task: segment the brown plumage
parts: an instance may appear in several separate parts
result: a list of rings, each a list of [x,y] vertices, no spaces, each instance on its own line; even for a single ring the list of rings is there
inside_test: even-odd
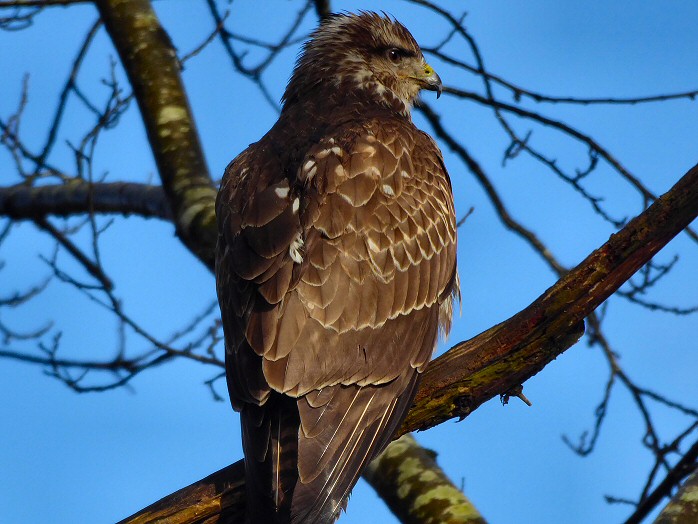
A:
[[[248,497],[248,522],[267,523],[321,524],[334,522],[365,464],[388,444],[411,404],[420,373],[432,355],[439,329],[449,331],[453,295],[457,293],[455,214],[450,184],[439,149],[431,138],[412,125],[410,107],[421,89],[440,90],[441,84],[408,31],[398,22],[373,13],[335,15],[323,23],[306,45],[284,95],[284,106],[278,121],[264,137],[240,155],[227,167],[216,205],[219,231],[216,276],[226,342],[226,370],[232,405],[241,413]]]

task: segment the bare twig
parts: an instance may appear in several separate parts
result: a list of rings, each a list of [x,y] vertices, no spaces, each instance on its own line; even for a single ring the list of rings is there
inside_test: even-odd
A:
[[[192,58],[197,55],[211,43],[219,34],[223,30],[225,22],[229,15],[229,11],[225,12],[220,21],[214,28],[212,32],[207,36],[205,40],[191,51],[181,56],[179,60],[182,65]]]
[[[40,169],[44,167],[44,162],[48,157],[55,143],[57,132],[62,120],[67,104],[69,94],[76,89],[77,78],[84,59],[101,25],[101,21],[99,19],[92,24],[74,61],[68,78],[61,92],[54,116],[52,120],[44,147],[36,160],[36,169]]]
[[[328,0],[314,0],[315,10],[317,15],[320,20],[322,20],[326,18],[330,15],[331,11],[331,5],[330,7],[331,2]]]
[[[46,231],[84,267],[86,271],[96,279],[104,289],[111,291],[114,287],[113,283],[103,270],[100,264],[92,261],[73,243],[68,239],[66,235],[53,226],[47,219],[41,217],[34,220],[38,227]]]
[[[698,440],[691,447],[668,473],[652,492],[647,495],[637,507],[635,511],[625,522],[625,524],[639,524],[665,497],[669,497],[674,487],[678,485],[687,477],[697,469],[698,465]]]
[[[501,198],[480,165],[463,145],[453,138],[451,134],[447,133],[441,122],[440,116],[426,103],[422,103],[418,108],[428,120],[436,135],[453,151],[459,156],[484,189],[493,205],[500,219],[506,227],[524,239],[545,261],[553,270],[558,275],[565,273],[566,269],[558,262],[550,251],[538,238],[533,232],[526,228],[509,214]]]
[[[672,93],[635,97],[584,97],[556,96],[539,93],[519,86],[499,76],[486,71],[485,73],[489,80],[509,90],[512,94],[513,99],[518,102],[524,98],[528,98],[536,102],[542,102],[558,104],[595,105],[631,105],[660,102],[683,99],[693,101],[698,97],[698,90],[690,90]],[[477,68],[441,51],[446,42],[442,42],[433,47],[421,46],[423,52],[432,55],[446,63],[478,75],[482,74]],[[454,29],[449,34],[455,34]]]
[[[296,42],[293,37],[303,20],[315,3],[311,0],[307,0],[303,6],[297,13],[295,18],[288,29],[277,43],[272,45],[259,43],[253,39],[238,36],[225,28],[224,21],[227,14],[222,16],[214,0],[207,0],[207,4],[216,25],[222,27],[219,33],[223,47],[230,59],[234,69],[247,78],[254,82],[269,105],[278,112],[280,110],[278,102],[273,98],[262,78],[264,72],[283,49]],[[236,53],[231,40],[239,39],[257,46],[266,48],[268,52],[265,58],[252,67],[245,65],[244,60],[244,54]]]

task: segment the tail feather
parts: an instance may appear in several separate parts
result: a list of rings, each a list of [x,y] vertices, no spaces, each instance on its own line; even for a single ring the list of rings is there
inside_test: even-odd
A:
[[[416,390],[418,375],[413,369],[409,374],[401,377],[390,383],[377,386],[334,386],[337,390],[330,404],[336,403],[338,407],[352,404],[352,409],[336,415],[340,422],[332,420],[332,405],[327,410],[325,425],[328,435],[319,434],[312,438],[303,437],[304,410],[303,401],[299,400],[301,427],[298,454],[299,478],[293,495],[292,524],[329,524],[335,521],[366,464],[387,446],[407,411]]]
[[[366,464],[387,445],[410,405],[416,386],[418,374],[414,369],[408,375],[378,386],[332,386],[321,424],[317,424],[317,411],[304,398],[296,399],[273,393],[263,406],[247,405],[242,412],[247,490],[247,524],[330,524],[335,522],[360,474]],[[306,420],[314,425],[309,437],[304,427]]]
[[[243,433],[243,445],[245,452],[245,465],[247,492],[247,524],[285,524],[291,522],[291,504],[294,490],[298,477],[297,467],[299,418],[295,400],[273,394],[263,406],[246,405],[241,414]]]

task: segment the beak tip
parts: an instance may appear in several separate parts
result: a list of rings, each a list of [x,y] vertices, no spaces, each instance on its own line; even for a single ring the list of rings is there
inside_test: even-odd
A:
[[[423,87],[429,90],[436,91],[437,99],[441,96],[443,89],[441,78],[439,76],[433,69],[430,68],[429,75],[425,80],[425,84],[423,84]]]

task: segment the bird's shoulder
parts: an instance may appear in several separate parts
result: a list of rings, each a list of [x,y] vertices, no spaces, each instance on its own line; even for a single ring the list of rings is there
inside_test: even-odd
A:
[[[380,109],[362,111],[355,109],[335,112],[313,121],[308,113],[283,115],[264,137],[252,144],[230,162],[225,171],[218,196],[217,210],[222,216],[231,212],[240,218],[245,212],[260,211],[253,201],[260,200],[269,214],[275,213],[284,203],[284,199],[265,199],[274,195],[315,195],[334,191],[343,178],[350,178],[362,169],[373,173],[389,171],[401,161],[409,174],[422,174],[418,171],[445,173],[440,151],[429,135],[416,128],[411,120]],[[285,203],[293,205],[292,198]]]

